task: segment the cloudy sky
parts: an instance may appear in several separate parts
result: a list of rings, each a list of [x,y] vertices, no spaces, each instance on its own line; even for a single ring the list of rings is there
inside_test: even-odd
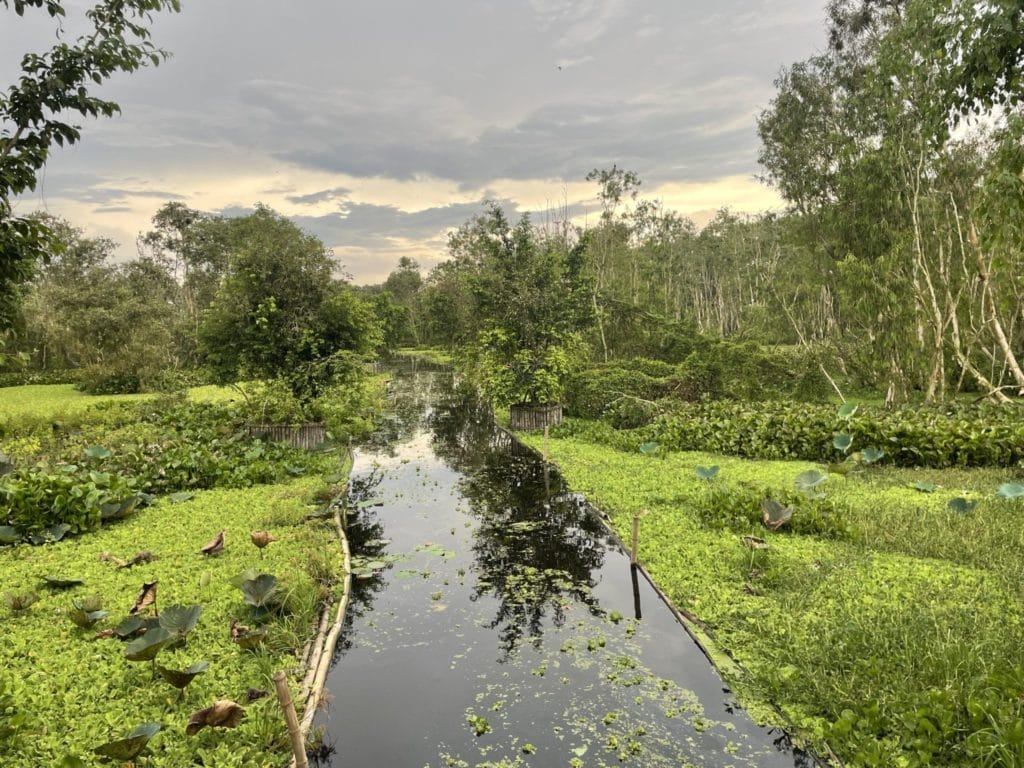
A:
[[[755,118],[773,96],[773,81],[782,66],[815,53],[824,44],[823,0],[184,0],[182,14],[156,17],[154,40],[174,53],[161,67],[115,78],[102,93],[122,104],[121,117],[85,122],[81,144],[54,152],[36,193],[19,201],[19,213],[41,208],[121,244],[121,256],[135,256],[135,240],[160,205],[172,199],[206,211],[237,213],[263,201],[321,238],[358,282],[381,281],[402,255],[412,255],[427,269],[444,256],[445,233],[480,210],[482,199],[501,200],[509,209],[543,211],[568,205],[581,223],[597,217],[596,186],[584,180],[589,170],[617,165],[640,174],[644,194],[702,223],[720,206],[751,213],[780,205],[774,193],[757,181]],[[0,8],[0,84],[13,82],[21,53],[49,46],[54,27],[39,11],[24,20]],[[89,5],[83,0],[67,0],[71,17]]]

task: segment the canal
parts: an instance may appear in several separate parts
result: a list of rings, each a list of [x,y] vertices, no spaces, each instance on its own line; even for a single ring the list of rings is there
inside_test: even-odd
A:
[[[808,767],[818,763],[792,748],[785,734],[756,726],[738,705],[700,649],[642,576],[637,579],[626,555],[582,497],[569,491],[556,471],[508,437],[470,393],[453,385],[451,373],[409,364],[394,370],[390,410],[376,439],[356,453],[349,496],[349,531],[355,556],[353,600],[328,680],[328,703],[316,721],[323,740],[310,764],[334,768],[400,768],[497,766]]]

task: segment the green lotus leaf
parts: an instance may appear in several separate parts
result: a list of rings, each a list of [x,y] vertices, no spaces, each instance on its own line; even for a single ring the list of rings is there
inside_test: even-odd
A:
[[[849,403],[845,403],[837,410],[837,417],[843,420],[849,420],[857,411],[859,407],[857,404]]]
[[[639,452],[646,455],[649,455],[657,452],[659,448],[659,443],[651,441],[653,442],[645,442],[639,446]]]
[[[159,723],[151,722],[136,727],[126,738],[106,743],[91,750],[96,754],[123,762],[133,761],[145,748],[150,740],[162,727]]]
[[[872,464],[882,459],[885,455],[885,451],[876,447],[867,447],[861,452],[862,460],[867,464]]]
[[[0,527],[0,545],[5,544],[16,544],[22,541],[23,536],[14,526],[4,525]]]
[[[191,500],[195,496],[194,492],[186,491],[181,492],[172,493],[168,498],[171,503],[182,503]]]
[[[96,623],[109,615],[108,611],[104,610],[86,611],[77,607],[68,614],[73,623],[81,628],[86,629],[90,628]]]
[[[244,582],[256,579],[260,574],[258,570],[249,568],[243,571],[230,579],[229,583],[234,586],[240,588]]]
[[[913,487],[918,491],[926,493],[931,493],[937,490],[938,486],[932,483],[923,481],[917,481]]]
[[[197,624],[202,611],[202,605],[195,604],[190,606],[174,605],[168,607],[163,610],[159,618],[159,625],[173,634],[182,636],[193,630]]]
[[[1024,497],[1024,484],[1009,482],[1000,485],[996,492],[996,496],[1007,499],[1014,499]]]
[[[963,497],[958,497],[951,499],[948,503],[948,508],[954,512],[964,515],[971,513],[979,503],[978,499],[970,500]]]
[[[827,479],[827,475],[815,469],[811,469],[801,473],[796,477],[795,482],[797,488],[802,491],[808,491],[812,490],[822,483]]]
[[[105,459],[112,456],[112,452],[107,448],[100,446],[94,446],[84,449],[84,453],[87,457],[95,459]]]
[[[129,643],[125,648],[125,657],[130,661],[152,661],[159,653],[174,637],[171,633],[162,627],[147,630],[145,634]]]
[[[834,448],[844,453],[848,451],[852,445],[853,441],[852,436],[846,433],[838,433],[834,436],[833,443]]]
[[[273,599],[277,592],[278,586],[276,577],[270,574],[261,574],[255,578],[243,581],[240,587],[245,596],[245,602],[250,605],[259,608],[273,603]]]
[[[708,481],[714,478],[719,474],[720,468],[718,465],[713,465],[709,467],[697,466],[695,471],[698,477],[703,480]]]
[[[200,661],[183,670],[177,670],[171,669],[157,665],[156,670],[164,680],[173,686],[179,689],[185,689],[195,677],[204,672],[209,668],[209,662],[205,661]]]
[[[126,639],[142,631],[146,626],[146,621],[138,616],[128,616],[114,628],[115,633],[122,639]]]

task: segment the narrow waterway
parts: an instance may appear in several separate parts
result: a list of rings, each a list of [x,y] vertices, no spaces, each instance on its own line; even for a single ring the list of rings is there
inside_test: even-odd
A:
[[[350,529],[356,557],[353,603],[328,681],[329,703],[318,719],[324,742],[311,764],[336,768],[408,768],[474,766],[812,766],[815,761],[791,749],[784,734],[756,726],[736,704],[705,657],[645,579],[634,579],[627,557],[581,497],[568,491],[555,471],[510,440],[468,394],[453,388],[450,374],[411,365],[397,369],[391,386],[393,409],[377,442],[357,452],[351,484]]]

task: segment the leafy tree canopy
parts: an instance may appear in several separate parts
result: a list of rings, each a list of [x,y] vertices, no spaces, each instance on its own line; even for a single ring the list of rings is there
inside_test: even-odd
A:
[[[40,218],[14,216],[11,198],[35,188],[37,175],[47,162],[52,145],[74,144],[80,137],[80,127],[67,120],[75,113],[83,117],[112,116],[120,110],[115,102],[96,96],[89,90],[119,72],[132,72],[146,65],[157,65],[170,54],[151,43],[149,26],[155,12],[180,10],[180,0],[101,0],[85,13],[88,29],[72,43],[62,38],[67,3],[61,0],[0,0],[0,6],[20,17],[33,10],[47,13],[55,22],[58,41],[45,53],[26,53],[21,60],[22,76],[0,93],[0,329],[10,327],[18,284],[29,279],[34,264],[59,247],[59,241]]]

